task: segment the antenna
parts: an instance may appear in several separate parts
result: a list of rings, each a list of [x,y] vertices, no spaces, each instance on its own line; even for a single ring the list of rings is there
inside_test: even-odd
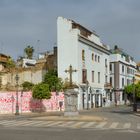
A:
[[[39,50],[39,44],[40,40],[37,40],[35,47],[36,49],[36,56],[34,57],[38,58]]]

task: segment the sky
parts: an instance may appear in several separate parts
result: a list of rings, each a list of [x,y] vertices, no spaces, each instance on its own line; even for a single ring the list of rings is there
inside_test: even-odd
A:
[[[24,56],[24,48],[29,45],[33,46],[35,50],[35,57],[38,53],[52,50],[57,41],[57,26],[56,28],[57,17],[60,16],[71,19],[80,24],[84,26],[90,30],[95,30],[98,35],[100,36],[101,40],[104,44],[108,45],[112,48],[117,45],[134,58],[136,62],[140,61],[140,1],[138,0],[0,0],[0,53],[3,53],[9,55],[15,59],[16,59],[20,56]]]

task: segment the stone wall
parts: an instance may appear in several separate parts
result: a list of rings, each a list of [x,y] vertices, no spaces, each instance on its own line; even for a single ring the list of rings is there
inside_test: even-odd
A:
[[[18,92],[18,99],[19,109],[19,113],[32,112],[40,112],[55,111],[59,111],[64,109],[64,94],[61,92],[57,93],[57,94],[54,92],[50,93],[52,94],[51,98],[47,100],[45,99],[41,101],[36,99],[33,99],[32,97],[32,93],[30,92],[22,92],[24,93]],[[0,114],[5,114],[9,113],[10,114],[14,114],[16,110],[15,111],[16,101],[16,92],[0,92]],[[60,104],[62,104],[62,108],[60,108]]]

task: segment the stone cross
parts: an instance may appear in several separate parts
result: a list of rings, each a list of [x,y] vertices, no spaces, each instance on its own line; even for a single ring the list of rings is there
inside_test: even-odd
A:
[[[73,72],[77,72],[77,70],[72,69],[72,65],[70,65],[68,70],[65,70],[66,74],[68,71],[70,78],[70,86],[72,86],[72,74]]]

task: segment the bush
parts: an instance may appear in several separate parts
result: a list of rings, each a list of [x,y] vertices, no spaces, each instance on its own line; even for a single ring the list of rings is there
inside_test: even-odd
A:
[[[24,91],[28,91],[32,90],[32,89],[34,86],[34,84],[30,82],[26,81],[22,84],[22,86]]]
[[[38,99],[47,99],[51,98],[51,93],[49,89],[49,85],[44,83],[40,83],[36,85],[35,85],[33,89],[33,98]]]

